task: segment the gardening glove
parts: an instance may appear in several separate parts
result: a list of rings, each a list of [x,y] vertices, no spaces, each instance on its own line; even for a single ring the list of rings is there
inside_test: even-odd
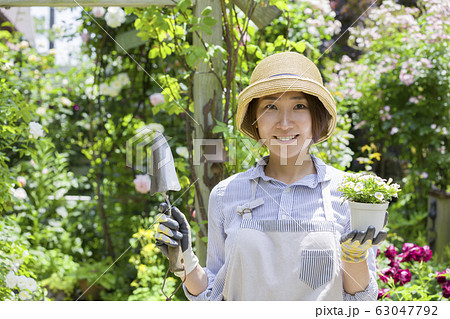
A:
[[[341,237],[342,260],[351,263],[358,263],[363,261],[367,259],[368,255],[368,249],[379,244],[386,239],[387,233],[386,231],[380,231],[374,239],[375,231],[375,227],[369,226],[366,231],[362,231],[354,230],[347,234]]]
[[[163,213],[157,214],[157,220],[159,223],[157,231],[155,236],[156,240],[156,245],[161,251],[166,258],[169,258],[168,247],[177,247],[180,243],[183,257],[182,260],[185,267],[186,275],[193,271],[198,264],[198,259],[192,250],[190,226],[184,214],[176,207],[172,207],[170,217]],[[167,212],[169,208],[166,203],[161,203],[159,210],[162,212]],[[173,273],[179,277],[184,277],[184,271],[182,271]]]

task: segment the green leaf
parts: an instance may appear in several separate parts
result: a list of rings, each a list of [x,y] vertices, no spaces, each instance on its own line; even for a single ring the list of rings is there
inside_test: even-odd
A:
[[[216,24],[217,22],[217,20],[215,18],[211,17],[206,17],[202,19],[202,20],[205,25],[212,26]]]
[[[211,6],[208,6],[204,8],[201,13],[202,16],[208,16],[212,11],[212,10]]]
[[[294,43],[294,47],[299,53],[303,53],[305,51],[306,47],[305,43],[303,42],[305,41],[299,41],[301,42]]]

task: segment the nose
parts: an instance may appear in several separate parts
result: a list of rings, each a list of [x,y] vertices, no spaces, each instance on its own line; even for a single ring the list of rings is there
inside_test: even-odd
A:
[[[290,111],[291,110],[283,109],[281,110],[279,110],[279,116],[277,124],[277,128],[285,130],[289,129],[293,127],[292,115]]]

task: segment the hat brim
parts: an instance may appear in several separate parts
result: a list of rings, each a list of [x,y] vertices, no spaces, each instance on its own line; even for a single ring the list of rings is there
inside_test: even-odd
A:
[[[336,126],[336,120],[337,116],[335,100],[329,91],[321,84],[311,79],[287,75],[274,78],[269,78],[254,83],[249,86],[240,93],[238,101],[237,119],[237,127],[242,133],[253,139],[258,140],[258,137],[254,135],[254,131],[250,128],[253,123],[246,116],[249,104],[254,99],[269,95],[291,91],[301,92],[315,96],[321,101],[323,105],[330,115],[330,119],[328,123],[328,129],[319,139],[316,143],[319,143],[329,138],[332,134]]]

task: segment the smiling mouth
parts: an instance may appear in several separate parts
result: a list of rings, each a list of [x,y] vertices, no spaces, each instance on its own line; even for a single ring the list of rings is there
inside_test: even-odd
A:
[[[296,134],[298,135],[293,135],[284,137],[280,137],[276,136],[274,137],[279,141],[285,142],[290,141],[295,139],[300,135]]]

